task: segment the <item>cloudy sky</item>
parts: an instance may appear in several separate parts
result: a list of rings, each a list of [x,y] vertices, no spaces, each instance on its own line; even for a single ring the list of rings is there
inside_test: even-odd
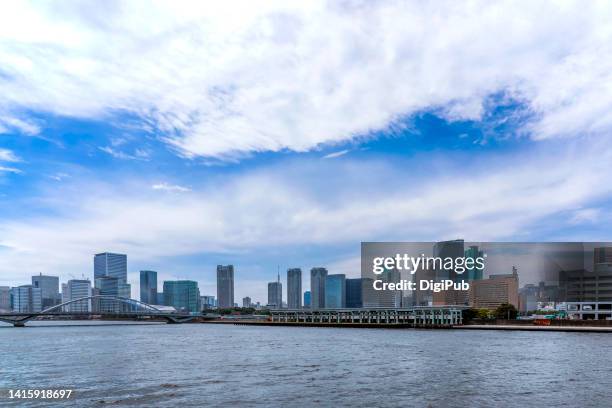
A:
[[[266,282],[275,279],[277,268],[327,266],[331,272],[358,275],[360,241],[408,241],[452,239],[521,241],[612,240],[612,6],[607,2],[516,2],[216,2],[36,2],[4,2],[0,7],[0,285],[28,284],[31,275],[40,272],[68,278],[93,275],[92,255],[101,251],[126,252],[135,295],[138,269],[158,269],[161,279],[198,279],[203,294],[215,294],[215,264],[236,265],[236,300],[247,295],[265,303]]]

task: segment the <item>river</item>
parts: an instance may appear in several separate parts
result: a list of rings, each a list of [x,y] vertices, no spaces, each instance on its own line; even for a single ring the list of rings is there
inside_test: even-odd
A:
[[[0,327],[0,406],[45,406],[43,401],[8,400],[7,389],[74,389],[72,398],[48,406],[162,406],[166,407],[233,406],[341,406],[364,407],[384,406],[433,407],[529,407],[609,407],[612,400],[612,334],[446,330],[266,327],[202,324],[167,325],[70,325],[50,323],[43,326],[20,328]]]

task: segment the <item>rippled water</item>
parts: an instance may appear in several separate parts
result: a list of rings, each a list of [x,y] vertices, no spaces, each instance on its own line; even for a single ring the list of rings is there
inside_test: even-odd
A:
[[[612,405],[612,334],[442,330],[254,327],[244,326],[196,324],[162,325],[77,326],[28,327],[24,329],[0,328],[0,372],[1,406],[11,405],[5,394],[8,388],[73,388],[75,396],[61,406],[102,406],[106,403],[116,406],[184,406],[346,406],[503,407],[546,406],[569,407],[608,407]],[[39,406],[42,402],[22,402],[18,406]]]

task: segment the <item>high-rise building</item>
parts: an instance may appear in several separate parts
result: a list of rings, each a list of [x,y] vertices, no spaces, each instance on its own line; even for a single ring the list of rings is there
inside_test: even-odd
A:
[[[325,308],[331,308],[335,309],[340,308],[346,308],[346,278],[344,274],[332,274],[327,276],[325,282]]]
[[[164,305],[164,296],[163,292],[157,292],[156,303],[154,304],[159,305]]]
[[[36,288],[31,285],[22,285],[22,286],[11,288],[11,309],[16,312],[23,313],[40,312],[42,309],[42,292],[40,288]]]
[[[94,287],[99,290],[100,295],[105,296],[111,296],[131,299],[131,285],[127,283],[127,255],[123,254],[109,253],[99,253],[94,256]],[[117,301],[101,298],[99,302],[95,302],[94,309],[99,306],[101,312],[116,312],[120,311],[122,304]]]
[[[314,310],[325,308],[325,290],[326,286],[325,284],[328,273],[327,269],[320,267],[316,267],[311,269],[311,278],[310,282],[311,290],[311,308]]]
[[[157,304],[157,272],[149,270],[141,270],[140,273],[140,301],[149,304]]]
[[[519,299],[518,290],[519,282],[517,269],[514,266],[512,274],[504,274],[490,275],[488,279],[476,280],[471,282],[469,292],[469,306],[476,308],[485,308],[490,310],[494,310],[502,304],[512,304],[519,310]]]
[[[397,308],[401,307],[402,292],[398,290],[381,290],[375,292],[377,300],[377,306],[387,308]],[[399,283],[401,279],[401,275],[399,271],[395,269],[390,270],[386,270],[378,277],[385,283]]]
[[[65,306],[66,311],[75,312],[93,312],[91,299],[76,301],[76,300],[86,298],[92,296],[92,292],[91,281],[82,279],[81,280],[73,279],[63,285],[63,290],[62,297],[64,302],[70,301],[74,300],[75,302]]]
[[[234,265],[217,265],[217,290],[218,308],[230,308],[234,306]]]
[[[11,309],[11,291],[10,287],[6,286],[0,286],[0,311],[10,311]]]
[[[123,284],[121,280],[113,277],[100,277],[95,279],[94,286],[100,296],[113,297],[120,297],[120,288]],[[95,304],[100,307],[96,311],[105,312],[119,312],[121,306],[118,302],[112,299],[102,298]]]
[[[115,278],[127,283],[127,255],[123,254],[109,253],[102,253],[94,255],[94,279],[105,277]]]
[[[216,308],[217,304],[216,301],[215,296],[208,295],[204,295],[200,297],[201,301],[201,305],[203,310]]]
[[[471,268],[467,268],[463,275],[464,276],[459,276],[459,281],[463,279],[467,281],[471,281],[483,279],[483,272],[484,268],[478,268],[476,264],[474,263]],[[478,248],[480,247],[473,245],[465,250],[465,258],[477,259],[484,256],[484,252]]]
[[[42,308],[43,310],[58,304],[60,303],[61,299],[59,292],[59,277],[55,276],[49,276],[40,274],[31,277],[33,287],[41,289],[42,303]]]
[[[164,304],[167,306],[172,306],[178,311],[197,313],[201,310],[200,305],[200,294],[197,282],[189,280],[180,280],[176,281],[163,281]]]
[[[283,304],[282,299],[282,284],[278,281],[268,283],[268,307],[272,309],[281,309]]]
[[[305,291],[303,296],[304,302],[303,301],[304,308],[310,308],[311,306],[311,291]]]
[[[433,257],[436,258],[438,257],[443,259],[448,258],[457,259],[465,256],[464,245],[464,239],[457,239],[459,240],[454,240],[438,242],[434,245],[433,252]],[[450,279],[454,281],[461,280],[462,274],[458,274],[454,271],[441,268],[437,268],[435,271],[435,280],[439,282],[446,279]]]
[[[464,239],[438,242],[434,246],[433,257],[444,259],[448,258],[457,259],[467,256],[468,251],[471,254],[479,252],[477,246],[471,247],[466,252],[464,249]],[[432,293],[431,297],[433,305],[467,305],[469,300],[468,292],[463,290],[455,290],[452,288],[450,289]],[[435,270],[435,276],[434,280],[438,282],[449,279],[459,283],[463,280],[467,280],[466,276],[467,270],[460,274],[453,270],[449,270],[445,269],[438,264]],[[473,269],[471,273],[482,275],[482,270]]]
[[[363,291],[362,289],[363,282],[361,278],[357,278],[353,279],[346,279],[346,308],[359,308],[363,307],[363,299],[362,295]]]
[[[302,306],[302,272],[300,268],[292,268],[287,270],[287,305],[289,309],[300,309]]]
[[[244,308],[248,308],[252,307],[252,303],[251,298],[247,296],[248,297],[244,297],[242,301],[242,307]]]

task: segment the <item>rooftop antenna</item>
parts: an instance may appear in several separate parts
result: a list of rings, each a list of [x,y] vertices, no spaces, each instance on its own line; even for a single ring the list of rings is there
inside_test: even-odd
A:
[[[277,283],[280,283],[280,267],[281,266],[277,265]]]

